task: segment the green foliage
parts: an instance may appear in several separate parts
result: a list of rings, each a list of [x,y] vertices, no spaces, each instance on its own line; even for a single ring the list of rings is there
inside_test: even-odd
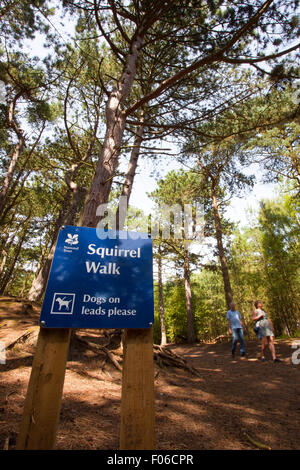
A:
[[[300,174],[299,151],[299,141],[300,129],[299,118],[287,122],[283,121],[278,125],[257,134],[247,141],[246,147],[255,152],[256,158],[260,157],[260,166],[265,172],[264,180],[268,181],[282,181],[283,177],[289,179],[293,186],[299,193],[300,189]],[[291,99],[290,94],[284,93],[285,102],[289,104]]]
[[[296,335],[300,320],[300,245],[299,202],[297,198],[285,193],[273,201],[262,201],[259,215],[252,217],[251,225],[242,230],[236,229],[232,237],[228,253],[228,261],[235,302],[245,321],[250,337],[254,338],[252,315],[255,300],[261,299],[273,321],[276,335]],[[217,268],[209,271],[208,266],[192,274],[191,282],[195,332],[198,340],[210,340],[227,332],[226,315],[226,310],[221,272]],[[185,341],[187,337],[186,306],[185,301],[184,281],[181,276],[172,275],[168,267],[169,280],[164,283],[163,289],[167,338],[169,342]],[[156,285],[155,290],[155,341],[160,342],[158,290]],[[168,251],[163,250],[164,259],[168,259]]]
[[[164,288],[165,316],[166,327],[167,337],[170,342],[185,339],[187,338],[187,329],[185,297],[183,281],[182,280],[178,280],[172,283],[168,283]]]
[[[298,221],[299,215],[299,204],[294,197],[286,195],[272,201],[262,201],[258,219],[254,226],[246,229],[242,234],[237,232],[232,244],[230,262],[237,304],[241,305],[250,322],[254,299],[263,299],[267,310],[271,316],[277,333],[281,334],[285,332],[291,335],[295,333],[300,316],[300,299],[299,295],[300,289],[300,246],[299,241],[300,229]]]
[[[226,309],[223,290],[222,277],[219,272],[211,272],[204,269],[198,274],[194,274],[192,278],[193,306],[195,330],[196,336],[198,340],[210,340],[226,332],[227,325],[225,320],[226,316]],[[187,329],[185,296],[183,279],[177,279],[177,280],[166,282],[164,287],[165,320],[167,336],[169,342],[181,342],[187,340]],[[155,326],[154,333],[156,342],[160,342],[159,316],[158,293],[158,289],[156,285],[155,292]]]
[[[34,38],[36,32],[41,31],[47,33],[48,27],[44,21],[45,17],[51,16],[54,12],[53,8],[49,7],[49,2],[46,0],[1,0],[0,5],[0,13],[1,17],[0,30],[0,36],[8,42],[14,44],[15,41],[20,41],[25,38]]]
[[[226,315],[226,306],[224,296],[224,289],[222,277],[220,271],[208,271],[203,269],[200,274],[194,274],[192,279],[193,297],[193,304],[195,319],[196,335],[199,340],[209,340],[226,333],[227,327],[225,319]]]

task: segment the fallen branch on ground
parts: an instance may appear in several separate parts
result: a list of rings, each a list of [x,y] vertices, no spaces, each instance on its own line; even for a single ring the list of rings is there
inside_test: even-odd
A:
[[[188,371],[192,374],[200,377],[200,373],[194,367],[190,366],[186,360],[181,356],[180,356],[169,349],[165,347],[154,344],[154,358],[158,365],[162,368],[162,366],[168,366],[181,368]]]
[[[249,440],[248,441],[258,448],[264,450],[272,450],[271,447],[268,446],[255,440],[251,437],[245,432],[244,433],[245,437]]]
[[[105,346],[99,345],[95,343],[92,343],[77,336],[76,337],[75,336],[76,340],[77,341],[83,344],[89,349],[98,354],[102,352],[103,353],[107,356],[107,357],[119,371],[123,371],[121,366],[114,356]]]
[[[194,367],[190,366],[186,360],[182,357],[170,350],[164,347],[155,344],[153,345],[154,353],[154,359],[158,364],[161,368],[165,366],[170,367],[176,367],[181,368],[188,371],[193,375],[200,376],[200,374]],[[98,354],[104,353],[107,357],[119,371],[122,371],[122,367],[115,357],[114,354],[109,351],[106,346],[100,345],[83,339],[76,335],[75,337],[78,342],[85,345],[89,349]]]
[[[6,346],[6,349],[11,349],[18,343],[24,342],[25,341],[32,335],[37,331],[37,328],[33,328],[35,329],[28,330],[16,339],[10,343]]]
[[[211,341],[212,343],[216,343],[223,340],[223,339],[227,339],[230,340],[231,338],[231,336],[227,334],[228,335],[220,335],[212,340]]]

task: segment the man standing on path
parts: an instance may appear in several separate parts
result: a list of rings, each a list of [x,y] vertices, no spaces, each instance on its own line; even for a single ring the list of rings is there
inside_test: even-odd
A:
[[[230,306],[231,308],[227,312],[227,316],[228,328],[229,334],[232,334],[232,357],[234,357],[235,353],[236,346],[238,341],[240,342],[240,352],[241,356],[245,356],[245,347],[243,331],[244,326],[242,320],[240,313],[236,308],[235,304],[233,301]]]

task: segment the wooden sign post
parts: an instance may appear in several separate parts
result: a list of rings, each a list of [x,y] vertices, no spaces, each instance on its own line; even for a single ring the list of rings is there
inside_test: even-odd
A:
[[[154,384],[153,336],[152,328],[147,329],[129,329],[125,330],[123,344],[123,366],[122,389],[121,418],[120,445],[120,450],[154,450],[156,445],[155,436]]]
[[[154,376],[152,326],[154,320],[153,291],[152,242],[147,233],[142,237],[125,237],[115,238],[115,231],[107,232],[111,236],[102,240],[95,228],[67,226],[60,229],[40,317],[41,327],[26,397],[20,433],[17,442],[17,449],[54,449],[58,425],[70,338],[71,328],[94,328],[118,328],[125,329],[121,417],[121,449],[155,449],[154,416]]]
[[[41,328],[39,335],[24,407],[20,430],[16,446],[16,450],[49,450],[54,449],[61,405],[63,388],[70,338],[71,329],[47,329]],[[123,346],[123,361],[121,417],[120,450],[154,450],[156,446],[155,431],[154,384],[153,339],[152,328],[148,329],[128,329],[124,331]]]
[[[70,329],[49,329],[41,328],[39,333],[36,351],[33,362],[31,374],[25,401],[20,431],[17,441],[16,450],[50,450],[54,448],[61,405],[62,394],[70,339]]]

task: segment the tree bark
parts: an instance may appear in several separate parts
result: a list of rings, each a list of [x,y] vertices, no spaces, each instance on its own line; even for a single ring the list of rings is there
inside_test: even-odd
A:
[[[0,211],[0,226],[8,225],[9,227],[10,223],[5,221],[8,214],[10,214],[13,208],[16,208],[18,201],[24,187],[25,183],[31,172],[32,171],[27,171],[22,179],[18,176],[23,172],[19,172],[15,177],[15,181],[11,184],[7,193],[3,201],[2,207],[2,211]],[[18,189],[15,191],[16,187]]]
[[[162,346],[166,344],[167,342],[165,323],[165,318],[164,303],[163,292],[162,271],[162,259],[161,248],[159,244],[158,253],[158,276],[159,298],[159,307],[160,315],[161,337],[161,344]]]
[[[118,160],[125,126],[126,116],[122,109],[123,102],[129,96],[136,73],[138,60],[143,42],[144,34],[137,34],[132,42],[130,50],[120,79],[115,88],[110,95],[106,107],[106,120],[107,128],[100,157],[92,183],[86,201],[82,217],[81,225],[89,227],[96,227],[98,218],[96,214],[97,209],[100,204],[106,204],[108,201],[113,178],[118,164]]]
[[[2,258],[1,262],[0,263],[0,278],[1,276],[1,275],[5,266],[7,257],[7,251],[3,250],[1,254]]]
[[[28,295],[28,299],[32,301],[39,301],[41,298],[45,290],[51,266],[55,250],[56,241],[57,239],[60,227],[63,225],[70,201],[70,191],[68,190],[58,217],[56,221],[51,241],[49,253],[42,268],[37,273],[33,281],[30,289]]]
[[[140,148],[143,140],[144,128],[143,124],[144,118],[144,114],[142,111],[140,119],[141,124],[138,127],[136,135],[134,142],[134,147],[131,153],[130,159],[127,171],[122,189],[121,195],[126,197],[127,210],[128,208],[134,180],[138,164],[138,161],[140,153]],[[117,230],[123,230],[126,218],[127,213],[122,213],[120,218],[120,203],[117,208],[116,217],[116,226]]]
[[[0,291],[0,296],[4,293],[7,286],[9,282],[14,269],[19,257],[21,249],[24,243],[27,234],[28,220],[29,222],[31,216],[29,216],[26,221],[25,224],[23,234],[19,241],[13,260],[7,271],[5,273],[1,282]]]
[[[65,218],[64,224],[67,225],[72,225],[74,224],[80,208],[84,200],[86,194],[86,190],[84,188],[75,186],[77,187],[76,188],[73,192],[73,196],[72,203],[69,209]]]
[[[15,237],[15,233],[12,237],[8,247],[7,246],[8,241],[10,234],[8,230],[7,232],[2,235],[4,235],[1,241],[0,248],[0,277],[1,279],[1,275],[5,266],[7,255],[9,248],[10,244],[11,244]]]
[[[13,244],[16,237],[16,233],[14,233],[8,243],[7,242],[8,237],[7,236],[5,244],[3,244],[3,248],[1,251],[1,255],[2,259],[0,269],[0,280],[2,276],[2,274],[5,270],[5,267],[8,255],[9,252],[11,247]]]
[[[32,301],[39,301],[43,295],[46,287],[55,250],[56,242],[58,236],[59,230],[62,225],[73,225],[86,193],[86,190],[78,185],[75,181],[77,174],[82,163],[88,161],[91,155],[95,142],[95,138],[98,125],[99,109],[97,109],[98,112],[95,124],[93,137],[84,156],[77,155],[80,161],[72,166],[70,170],[65,173],[65,181],[67,185],[67,190],[60,213],[56,222],[48,256],[42,268],[38,270],[34,279],[27,298]],[[68,141],[71,141],[70,136]]]
[[[25,145],[25,141],[23,132],[18,126],[16,122],[14,117],[17,100],[21,97],[21,93],[18,93],[11,102],[9,106],[7,121],[7,127],[11,128],[17,136],[18,140],[11,158],[7,171],[7,173],[4,179],[0,195],[0,214],[4,207],[7,195],[14,173],[20,154]]]
[[[21,96],[21,93],[18,93],[10,104],[7,121],[7,127],[12,129],[18,138],[18,142],[16,145],[10,161],[0,194],[0,206],[1,222],[2,222],[11,206],[7,208],[7,201],[13,193],[23,174],[26,166],[29,160],[40,140],[45,128],[45,120],[37,138],[33,144],[27,156],[19,173],[15,178],[15,182],[12,184],[13,179],[19,158],[23,150],[26,146],[26,144],[23,130],[18,125],[14,115],[17,101]],[[26,179],[30,172],[27,175],[20,185],[22,187]],[[16,196],[15,195],[14,201],[15,203]]]
[[[45,262],[43,266],[39,271],[33,281],[30,289],[28,295],[28,299],[32,301],[39,301],[41,298],[45,290],[48,277],[55,249],[55,242],[52,241],[50,251]],[[56,235],[57,238],[57,232]]]
[[[195,342],[194,319],[192,304],[192,296],[190,280],[190,270],[189,255],[188,251],[186,247],[184,247],[184,277],[185,295],[186,299],[187,321],[187,332],[188,342],[191,343]]]
[[[20,155],[20,153],[23,147],[23,142],[21,139],[16,146],[11,159],[7,172],[5,179],[4,178],[2,189],[0,195],[0,213],[1,213],[5,205],[7,193],[12,180],[15,168]]]
[[[229,309],[231,304],[233,300],[233,295],[231,286],[229,273],[227,261],[223,244],[223,236],[221,224],[221,219],[219,211],[217,198],[216,195],[216,190],[214,182],[212,182],[211,190],[211,194],[213,206],[215,229],[217,243],[218,253],[221,265],[221,268],[224,286],[225,297],[227,308]]]

